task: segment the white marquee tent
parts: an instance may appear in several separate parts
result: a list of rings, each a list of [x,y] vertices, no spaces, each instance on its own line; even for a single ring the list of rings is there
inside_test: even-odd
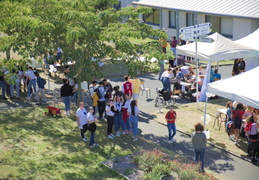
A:
[[[243,45],[244,45],[251,48],[256,49],[259,51],[259,27],[257,30],[250,34],[240,39],[235,41],[235,42],[240,44]]]
[[[248,35],[247,36],[235,41],[235,42],[248,47],[253,48],[257,50],[258,50],[258,57],[254,57],[247,59],[246,66],[247,66],[246,69],[252,69],[254,67],[259,65],[259,27],[257,30],[252,33]]]
[[[211,83],[210,82],[207,86],[207,92],[235,101],[237,101],[250,106],[252,107],[259,108],[259,101],[258,86],[257,81],[258,83],[259,71],[259,66],[248,71],[238,75],[225,79]]]
[[[259,52],[255,49],[243,45],[235,42],[227,38],[226,38],[218,33],[215,33],[207,37],[214,39],[213,40],[215,41],[211,43],[197,42],[198,55],[198,59],[200,60],[211,61],[218,61],[231,59],[240,58],[257,57]],[[177,49],[177,54],[179,54],[186,55],[191,57],[195,57],[195,43],[191,43],[182,46],[178,46]]]

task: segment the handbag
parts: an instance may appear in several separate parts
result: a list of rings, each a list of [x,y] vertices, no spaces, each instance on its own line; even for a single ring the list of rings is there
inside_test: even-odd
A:
[[[96,126],[95,122],[91,123],[89,125],[89,131],[91,132],[95,132],[96,130]]]

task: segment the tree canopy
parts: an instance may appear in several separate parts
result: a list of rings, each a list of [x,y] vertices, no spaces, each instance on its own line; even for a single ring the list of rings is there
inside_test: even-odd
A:
[[[158,59],[166,59],[166,55],[161,53],[161,46],[158,41],[147,42],[143,41],[149,37],[162,38],[167,38],[166,33],[160,30],[154,30],[140,20],[139,15],[151,12],[151,8],[141,7],[134,7],[130,6],[117,10],[112,6],[119,2],[116,0],[54,0],[25,0],[21,1],[17,0],[2,0],[0,3],[1,12],[0,23],[0,32],[5,33],[0,39],[0,51],[6,52],[8,60],[10,57],[10,50],[16,51],[25,58],[31,55],[35,57],[42,55],[46,51],[53,50],[60,46],[63,49],[62,62],[75,61],[71,74],[77,76],[78,82],[89,81],[97,75],[98,64],[91,59],[94,58],[98,60],[108,58],[113,62],[119,59],[123,60],[127,63],[130,75],[135,75],[137,68],[140,72],[142,67],[150,63],[148,60],[154,57]],[[138,55],[140,49],[148,61],[142,62],[138,62]],[[141,44],[136,44],[131,41],[132,38],[143,40]]]

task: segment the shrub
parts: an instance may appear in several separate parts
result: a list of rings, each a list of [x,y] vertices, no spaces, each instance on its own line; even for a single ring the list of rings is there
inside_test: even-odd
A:
[[[150,151],[145,150],[140,152],[137,156],[134,157],[134,162],[139,165],[138,166],[140,169],[146,172],[152,171],[152,169],[155,165],[163,163],[163,158],[164,160],[165,155],[161,150],[157,149],[154,149]]]

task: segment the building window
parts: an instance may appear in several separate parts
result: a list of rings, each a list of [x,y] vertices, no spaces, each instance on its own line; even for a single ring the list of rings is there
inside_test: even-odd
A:
[[[205,18],[206,22],[209,22],[213,25],[211,26],[212,32],[217,32],[225,36],[225,37],[232,38],[233,36],[233,19],[231,18],[222,17],[212,16],[207,16],[206,14]]]
[[[144,23],[155,25],[159,25],[160,23],[160,14],[158,9],[152,9],[152,13],[146,14],[143,15],[143,20],[146,22]]]
[[[169,11],[169,28],[174,28],[175,30],[176,26],[176,12],[174,11]]]
[[[120,10],[121,8],[121,1],[119,1],[118,4],[114,4],[113,6],[116,10]]]
[[[186,13],[186,26],[190,26],[194,25],[194,14],[188,13]]]

